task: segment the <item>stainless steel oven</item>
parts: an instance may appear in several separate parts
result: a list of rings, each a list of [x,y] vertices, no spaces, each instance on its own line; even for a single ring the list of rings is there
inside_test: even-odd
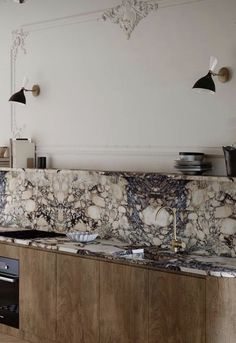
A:
[[[0,257],[0,323],[7,325],[12,327],[19,328],[19,260],[2,257]]]

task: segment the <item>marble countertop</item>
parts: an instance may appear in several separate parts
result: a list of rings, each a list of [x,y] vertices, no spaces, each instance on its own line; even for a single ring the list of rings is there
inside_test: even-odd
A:
[[[159,269],[167,270],[171,270],[205,276],[226,277],[236,278],[236,258],[212,256],[205,256],[196,254],[180,253],[176,254],[170,251],[159,250],[158,247],[131,247],[124,243],[114,239],[106,240],[97,239],[91,243],[83,244],[70,241],[66,236],[64,237],[32,239],[15,239],[1,236],[1,231],[6,231],[6,228],[0,228],[0,242],[14,244],[58,252],[63,252],[86,256],[97,257],[119,262],[123,262],[134,265],[146,266]],[[11,231],[11,229],[7,229],[7,231]]]

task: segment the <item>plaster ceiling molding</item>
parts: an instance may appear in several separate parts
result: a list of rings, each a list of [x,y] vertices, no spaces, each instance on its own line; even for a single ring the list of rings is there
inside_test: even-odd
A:
[[[110,20],[113,24],[118,24],[125,34],[128,40],[129,39],[133,31],[140,21],[144,18],[151,12],[158,9],[158,5],[157,0],[148,0],[144,1],[136,0],[123,0],[121,4],[113,8],[107,10],[103,13],[102,18],[105,21]]]
[[[20,49],[25,55],[27,52],[25,46],[25,42],[27,37],[29,33],[21,28],[21,29],[15,30],[12,32],[12,36],[11,57],[11,93],[12,95],[15,91],[15,63]],[[24,127],[19,127],[16,122],[15,108],[14,104],[11,104],[11,126],[12,138],[18,138],[22,137],[22,135],[25,129],[25,125],[22,126]]]
[[[22,4],[26,2],[27,1],[29,0],[13,0],[15,3]]]
[[[11,0],[11,2],[18,3],[19,4],[23,4],[29,1],[27,0]],[[9,0],[4,0],[4,2],[9,2]]]
[[[25,42],[27,35],[28,37],[28,32],[24,31],[23,29],[19,29],[12,32],[13,40],[11,50],[13,60],[15,61],[17,57],[19,49],[21,49],[25,55],[26,53]]]

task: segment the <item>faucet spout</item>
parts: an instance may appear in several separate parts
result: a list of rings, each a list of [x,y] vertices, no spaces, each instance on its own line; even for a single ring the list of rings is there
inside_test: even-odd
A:
[[[161,206],[157,211],[155,217],[155,221],[157,217],[157,216],[161,210],[165,209],[172,212],[173,214],[173,233],[172,248],[175,251],[173,252],[177,252],[181,249],[184,249],[186,246],[184,242],[182,240],[178,239],[177,238],[177,218],[176,220],[177,214],[176,216],[177,211],[176,208],[174,208],[167,206]]]

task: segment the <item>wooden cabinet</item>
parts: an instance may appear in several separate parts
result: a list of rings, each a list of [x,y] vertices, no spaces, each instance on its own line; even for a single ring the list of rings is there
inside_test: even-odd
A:
[[[106,262],[101,262],[100,265],[100,342],[105,343],[148,343],[148,270]]]
[[[10,333],[35,343],[144,343],[236,343],[236,337],[236,279],[193,276],[154,270],[88,258],[44,251],[5,244],[0,244],[0,256],[20,259],[20,331],[0,324],[0,332]]]
[[[58,255],[57,260],[57,342],[66,343],[98,343],[99,342],[99,262],[88,259],[70,256]]]
[[[56,254],[27,248],[21,248],[20,255],[20,328],[24,333],[24,337],[34,342],[47,342],[56,341]]]
[[[226,278],[219,278],[209,277],[206,281],[206,321],[207,325],[206,330],[206,343],[235,343],[236,341],[236,279]]]
[[[197,277],[186,276],[156,271],[149,271],[149,343],[205,343],[205,280]]]
[[[5,244],[0,244],[0,256],[9,258],[18,259],[20,258],[20,248],[16,246],[13,246]]]

